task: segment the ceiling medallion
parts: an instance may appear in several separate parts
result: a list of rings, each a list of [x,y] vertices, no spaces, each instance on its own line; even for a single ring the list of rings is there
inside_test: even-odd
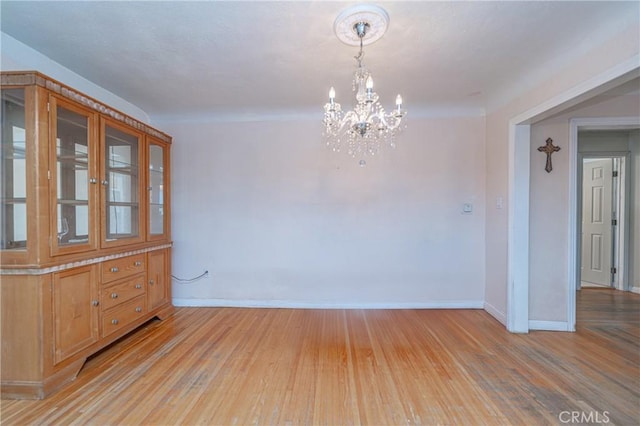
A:
[[[359,46],[359,53],[354,57],[357,63],[357,67],[353,77],[352,88],[355,93],[356,103],[353,110],[343,113],[340,104],[335,101],[336,93],[332,86],[329,92],[329,101],[324,107],[324,136],[328,147],[334,151],[340,151],[344,140],[347,145],[348,154],[354,157],[359,157],[361,167],[366,165],[365,155],[373,156],[377,154],[383,142],[395,148],[395,137],[401,131],[406,110],[402,109],[402,99],[399,94],[396,99],[396,107],[387,113],[378,101],[378,94],[373,91],[373,81],[370,71],[362,64],[364,55],[363,46],[373,43],[382,37],[388,28],[389,16],[382,8],[372,5],[360,4],[344,11],[338,16],[334,24],[334,31],[341,41],[349,45]]]
[[[373,43],[381,38],[387,30],[389,22],[389,17],[385,10],[377,6],[364,4],[360,4],[347,9],[339,14],[334,23],[334,31],[339,40],[346,44],[354,46],[359,46],[362,39],[363,45],[368,45]],[[366,23],[368,26],[364,39],[361,38],[355,29],[355,26],[360,23]]]

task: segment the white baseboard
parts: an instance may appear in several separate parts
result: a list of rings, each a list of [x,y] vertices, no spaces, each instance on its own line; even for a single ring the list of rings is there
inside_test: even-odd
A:
[[[635,293],[640,294],[640,287],[631,287],[630,290],[631,292]]]
[[[554,331],[572,331],[569,327],[567,322],[559,321],[530,320],[529,321],[529,330]]]
[[[495,307],[489,303],[485,302],[483,307],[486,312],[488,313],[502,324],[506,326],[506,314]]]
[[[465,301],[430,302],[416,303],[402,303],[398,302],[382,303],[356,303],[334,302],[316,302],[273,300],[241,300],[219,299],[196,299],[174,298],[172,301],[174,306],[179,307],[228,307],[251,308],[284,308],[307,309],[483,309],[484,301]]]

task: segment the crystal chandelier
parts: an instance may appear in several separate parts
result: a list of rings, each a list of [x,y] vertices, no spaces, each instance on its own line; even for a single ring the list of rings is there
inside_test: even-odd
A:
[[[373,89],[373,80],[370,71],[363,66],[363,45],[366,40],[368,45],[383,36],[388,24],[388,16],[383,9],[370,5],[359,5],[344,12],[335,20],[334,29],[339,39],[348,44],[359,45],[360,49],[355,58],[357,65],[352,84],[352,89],[355,93],[356,103],[353,109],[347,112],[343,111],[340,104],[336,102],[336,95],[333,86],[329,92],[329,101],[324,107],[323,133],[327,147],[337,152],[345,144],[349,155],[360,158],[360,166],[366,166],[365,156],[373,156],[377,154],[384,143],[395,148],[395,138],[406,124],[403,119],[407,112],[402,107],[402,97],[397,95],[395,108],[388,113],[379,102],[379,96]]]

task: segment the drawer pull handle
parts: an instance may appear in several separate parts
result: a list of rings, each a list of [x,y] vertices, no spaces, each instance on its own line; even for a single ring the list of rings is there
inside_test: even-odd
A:
[[[114,319],[110,322],[114,325],[117,325],[119,323],[118,319]]]
[[[116,293],[112,293],[111,296],[112,299],[116,299],[118,298],[118,294]]]
[[[149,282],[150,285],[154,285],[154,280],[152,279],[150,279]]]
[[[99,301],[97,300],[93,300],[92,303],[93,306],[99,306]]]
[[[119,268],[117,267],[113,267],[109,270],[113,273],[115,273],[119,272]]]
[[[136,290],[137,289],[141,289],[142,287],[142,285],[138,283],[138,284],[135,285]]]
[[[142,308],[140,307],[136,307],[135,310],[137,313],[141,313],[142,312]]]
[[[134,264],[135,267],[138,267],[142,265],[142,262],[140,261],[136,261]]]

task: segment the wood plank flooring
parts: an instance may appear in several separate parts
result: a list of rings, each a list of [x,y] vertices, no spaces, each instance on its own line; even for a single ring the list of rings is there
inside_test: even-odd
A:
[[[599,289],[579,291],[577,333],[533,332],[527,335],[513,335],[482,310],[323,310],[211,308],[178,308],[175,315],[164,321],[153,321],[90,359],[74,382],[44,401],[1,401],[1,425],[47,424],[141,425],[390,425],[433,424],[455,425],[562,424],[573,415],[618,425],[635,425],[640,423],[640,295]]]

